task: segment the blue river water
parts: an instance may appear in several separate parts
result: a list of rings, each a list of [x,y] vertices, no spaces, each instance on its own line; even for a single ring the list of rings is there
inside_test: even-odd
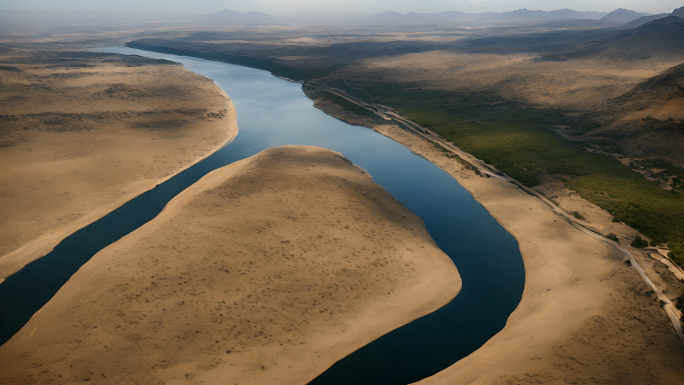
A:
[[[239,133],[235,140],[205,159],[66,238],[52,252],[27,266],[0,285],[0,345],[12,337],[59,289],[75,272],[97,252],[154,218],[172,198],[212,170],[253,155],[267,148],[283,145],[316,145],[337,151],[369,172],[375,181],[422,219],[435,242],[453,260],[461,275],[463,286],[458,296],[441,309],[390,332],[346,357],[312,380],[311,384],[370,384],[405,385],[435,374],[476,350],[503,328],[511,312],[517,307],[522,295],[525,277],[524,267],[517,243],[463,187],[443,170],[397,143],[369,129],[350,125],[335,119],[314,108],[311,100],[304,95],[299,84],[280,79],[265,71],[225,63],[118,47],[97,50],[167,59],[182,63],[188,69],[211,78],[229,94],[237,110]]]

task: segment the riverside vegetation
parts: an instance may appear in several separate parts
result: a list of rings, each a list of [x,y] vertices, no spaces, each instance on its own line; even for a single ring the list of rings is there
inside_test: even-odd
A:
[[[581,196],[612,214],[616,222],[623,222],[639,230],[656,244],[667,243],[671,251],[671,256],[680,266],[684,266],[684,196],[681,192],[664,190],[626,167],[612,157],[588,152],[582,147],[566,141],[548,128],[566,119],[563,111],[555,109],[542,109],[481,93],[460,93],[423,89],[418,85],[375,85],[355,88],[345,84],[334,85],[366,101],[391,106],[404,116],[422,126],[427,127],[471,154],[500,169],[531,188],[550,178],[562,180],[567,188],[577,191]]]
[[[468,30],[437,30],[432,31],[412,30],[376,35],[377,30],[357,31],[356,35],[315,32],[308,44],[291,43],[306,32],[283,30],[259,35],[258,43],[244,41],[238,32],[204,33],[181,33],[164,38],[143,38],[126,43],[133,48],[192,56],[258,67],[279,75],[316,86],[319,94],[353,113],[372,114],[343,99],[319,90],[332,87],[366,102],[389,106],[403,116],[435,132],[462,149],[491,164],[530,187],[553,181],[562,181],[564,186],[610,213],[616,221],[630,225],[649,238],[652,245],[667,245],[675,262],[684,267],[684,199],[679,181],[684,180],[681,164],[673,165],[681,137],[680,118],[674,111],[675,120],[660,117],[661,125],[650,125],[649,120],[640,120],[634,124],[670,131],[658,138],[657,147],[676,148],[667,154],[655,151],[637,162],[623,164],[613,155],[636,143],[623,140],[618,128],[616,137],[595,135],[577,140],[603,116],[619,117],[618,113],[650,107],[636,104],[647,96],[655,103],[661,89],[668,89],[668,103],[682,99],[677,72],[667,71],[684,61],[684,19],[673,15],[626,30],[605,28],[577,31],[527,31],[519,37],[505,29],[479,31],[479,37]],[[621,48],[629,39],[647,42],[638,56]],[[589,101],[616,100],[605,113]],[[564,134],[553,130],[553,126],[568,127]],[[653,169],[667,176],[652,178]],[[662,185],[665,179],[670,183],[666,190]],[[602,147],[602,141],[613,141]],[[591,50],[577,50],[585,46]]]

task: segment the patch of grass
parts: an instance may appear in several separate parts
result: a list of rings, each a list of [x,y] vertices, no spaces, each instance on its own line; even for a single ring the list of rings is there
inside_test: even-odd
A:
[[[636,237],[631,244],[632,247],[639,248],[644,248],[649,246],[649,242],[648,241],[641,238],[637,235]]]
[[[361,86],[341,83],[335,85],[364,100],[391,106],[404,116],[423,126],[428,127],[466,151],[491,164],[528,186],[538,185],[542,179],[551,176],[563,180],[567,188],[577,191],[582,197],[604,209],[614,216],[616,222],[623,222],[637,229],[657,243],[667,243],[673,253],[673,261],[684,267],[684,196],[677,192],[669,192],[646,180],[611,157],[591,153],[561,138],[549,129],[563,120],[562,111],[538,109],[516,102],[504,100],[487,93],[463,93],[422,89],[417,85],[384,83]],[[659,162],[657,166],[667,166]]]
[[[679,309],[682,313],[682,317],[681,315],[680,320],[683,324],[684,322],[684,295],[678,297],[674,303],[678,310]]]
[[[306,93],[313,93],[319,98],[338,105],[345,110],[355,114],[367,117],[373,119],[376,123],[381,124],[386,124],[387,122],[379,116],[368,110],[341,97],[337,95],[325,91],[309,89]]]
[[[641,161],[641,165],[646,168],[651,169],[664,169],[667,175],[684,176],[684,168],[677,167],[666,161],[659,159],[645,159]]]
[[[430,141],[429,143],[436,149],[446,154],[451,154],[451,152],[441,145],[437,143]],[[458,158],[460,161],[464,162],[466,161],[462,161],[460,158]]]
[[[611,213],[617,222],[624,222],[651,238],[656,243],[668,243],[675,262],[684,267],[684,200],[680,192],[668,192],[649,182],[611,157],[590,153],[553,133],[550,128],[563,120],[561,110],[540,109],[494,96],[494,92],[457,92],[423,89],[421,84],[377,82],[342,78],[336,79],[331,75],[352,60],[292,63],[274,58],[252,56],[243,52],[200,52],[179,48],[157,47],[147,44],[138,44],[146,46],[141,48],[224,61],[266,69],[276,74],[294,79],[311,80],[342,89],[363,100],[391,106],[404,116],[423,126],[428,127],[466,151],[501,170],[529,187],[534,186],[550,176],[563,180],[567,188],[577,191],[581,196]],[[335,95],[328,94],[328,98],[352,112],[375,115]],[[602,126],[604,122],[592,122],[578,128],[577,134]],[[666,164],[653,164],[677,175],[683,175]]]
[[[578,192],[581,196],[597,205],[612,214],[616,222],[623,222],[635,228],[652,239],[654,244],[667,243],[673,254],[672,258],[679,266],[684,266],[684,213],[684,197],[679,193],[666,191],[627,170],[627,176],[619,172],[612,175],[596,173],[580,177],[566,183],[568,187]]]
[[[585,221],[587,219],[577,211],[573,211],[572,213],[575,218],[579,220]]]

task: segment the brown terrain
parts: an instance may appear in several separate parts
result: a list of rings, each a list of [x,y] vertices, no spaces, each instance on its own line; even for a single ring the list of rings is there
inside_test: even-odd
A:
[[[508,320],[507,326],[477,351],[445,370],[419,384],[536,384],[584,383],[633,384],[678,384],[684,381],[684,350],[654,293],[612,247],[579,231],[554,212],[549,206],[510,184],[476,174],[454,156],[446,154],[426,140],[395,125],[382,124],[322,99],[315,99],[315,105],[328,113],[352,124],[365,125],[395,140],[431,161],[453,176],[518,240],[526,268],[526,286],[521,303]],[[636,249],[630,249],[651,280],[673,300],[684,294],[684,280],[678,280],[663,263]],[[623,228],[601,215],[602,210],[595,206],[596,217],[591,219],[593,224]]]
[[[333,30],[288,30],[282,27],[252,27],[253,34],[228,27],[204,31],[168,31],[128,42],[131,47],[209,58],[264,68],[282,76],[345,92],[367,101],[391,104],[391,97],[405,99],[432,91],[454,96],[482,98],[493,105],[499,101],[515,101],[519,105],[547,111],[561,111],[565,118],[556,123],[558,133],[570,141],[614,156],[647,179],[668,190],[676,188],[683,179],[681,154],[684,138],[677,115],[682,103],[681,86],[672,72],[684,62],[684,9],[678,9],[630,28],[585,30],[549,29],[489,27],[475,32],[467,28],[437,28],[414,31],[407,27],[373,30],[360,26],[357,34],[352,35]],[[594,123],[603,128],[606,119],[612,120],[611,128],[586,134]],[[670,163],[674,168],[641,161],[645,159]],[[668,87],[653,84],[658,79]],[[664,173],[651,170],[667,169]],[[640,102],[629,103],[630,98]]]
[[[484,28],[477,32],[467,28],[428,27],[415,31],[405,25],[380,30],[357,24],[355,34],[349,34],[341,27],[288,28],[284,26],[262,26],[249,29],[226,26],[220,28],[212,27],[202,30],[154,31],[149,38],[135,39],[129,45],[154,50],[181,51],[196,56],[260,66],[287,77],[330,84],[354,83],[361,85],[404,83],[423,88],[453,91],[486,92],[538,106],[587,111],[630,90],[632,86],[684,61],[684,9],[630,29],[604,29],[588,32],[571,31],[564,28],[554,31],[553,26],[543,24],[536,29],[518,28]]]
[[[672,65],[681,63],[677,60],[663,61],[651,59],[640,61],[614,61],[610,59],[582,58],[565,61],[551,61],[541,60],[539,55],[522,53],[508,54],[482,53],[459,53],[443,51],[437,51],[397,56],[366,59],[334,75],[340,78],[355,78],[373,81],[416,83],[424,88],[449,91],[490,92],[504,98],[518,100],[537,106],[576,110],[594,108],[604,101],[621,95],[633,85],[658,74]]]
[[[27,263],[43,255],[67,235],[98,218],[173,174],[201,159],[232,139],[237,133],[234,108],[227,95],[209,79],[191,72],[172,62],[119,55],[82,52],[5,49],[0,55],[0,129],[0,213],[0,281]]]
[[[641,158],[661,158],[679,167],[684,167],[684,152],[682,148],[684,141],[684,63],[668,69],[660,74],[636,85],[628,92],[607,102],[584,119],[587,131],[582,138],[605,140],[609,144],[620,147],[626,156]]]
[[[144,383],[212,383],[228,376],[240,383],[304,383],[339,358],[390,329],[437,308],[458,292],[458,276],[413,217],[389,197],[359,192],[378,188],[339,157],[322,150],[291,148],[273,150],[213,173],[177,198],[159,218],[95,256],[21,332],[0,349],[0,379],[14,383],[93,381],[125,382],[134,376]],[[315,85],[373,96],[375,90],[443,91],[512,100],[543,110],[562,110],[567,124],[552,128],[561,137],[618,158],[627,166],[645,156],[678,164],[655,172],[652,165],[629,166],[670,192],[678,184],[680,140],[681,66],[684,61],[683,26],[676,11],[668,18],[649,19],[635,28],[571,31],[560,25],[523,28],[433,29],[348,30],[303,29],[281,26],[193,28],[147,31],[149,39],[135,40],[139,47],[250,65]],[[450,152],[407,130],[345,103],[337,104],[310,94],[318,108],[349,123],[370,127],[420,154],[454,176],[519,242],[526,269],[526,285],[522,301],[503,330],[473,354],[420,384],[554,384],[559,383],[684,384],[684,349],[654,292],[613,247],[578,230],[581,224],[605,234],[615,232],[652,282],[671,300],[684,297],[682,273],[653,249],[628,248],[637,230],[615,220],[615,216],[566,187],[567,175],[546,179],[534,189],[554,201],[552,206],[495,177],[487,178]],[[103,36],[53,36],[25,41],[33,45],[98,41]],[[412,256],[415,251],[429,255],[420,266]],[[557,213],[577,213],[574,225]],[[376,229],[372,243],[358,235]],[[612,141],[610,151],[594,140]],[[389,259],[387,250],[402,251]],[[664,215],[678,216],[675,207]],[[651,212],[657,221],[663,211]],[[299,180],[310,180],[302,190]],[[227,240],[214,234],[232,234]],[[371,221],[363,228],[360,219]]]
[[[376,184],[368,175],[336,152],[314,147],[279,147],[212,172],[175,198],[157,218],[94,256],[18,334],[0,348],[0,384],[63,383],[210,383],[303,384],[339,359],[390,330],[440,307],[460,291],[460,276],[450,259],[434,244],[422,221]]]

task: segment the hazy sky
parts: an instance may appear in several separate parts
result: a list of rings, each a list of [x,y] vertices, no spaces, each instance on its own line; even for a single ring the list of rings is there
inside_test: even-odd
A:
[[[657,13],[668,12],[684,5],[682,0],[291,0],[290,0],[0,0],[0,9],[67,10],[106,10],[142,12],[157,11],[162,12],[205,13],[218,11],[225,8],[240,11],[259,11],[276,14],[310,12],[341,13],[357,13],[366,14],[391,10],[403,12],[431,12],[451,10],[458,10],[468,12],[491,11],[508,11],[522,8],[548,10],[567,8],[582,11],[590,10],[601,11],[610,11],[620,7],[645,12]]]

